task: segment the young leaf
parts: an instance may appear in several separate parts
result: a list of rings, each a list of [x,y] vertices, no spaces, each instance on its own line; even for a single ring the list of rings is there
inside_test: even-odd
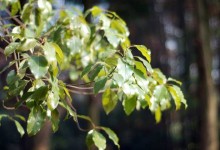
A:
[[[120,148],[118,136],[114,133],[115,132],[110,129],[111,128],[102,127],[102,128],[106,133],[109,137],[114,143],[118,148]]]
[[[92,138],[95,145],[96,146],[97,146],[99,150],[105,150],[106,148],[106,140],[104,136],[99,132],[95,130],[93,130],[92,134]]]
[[[174,100],[176,107],[177,110],[180,109],[181,105],[181,101],[185,106],[185,108],[187,108],[187,104],[183,94],[181,90],[178,86],[174,85],[170,85],[172,86],[168,86],[168,89],[172,96]]]
[[[33,108],[32,108],[28,118],[27,125],[27,132],[29,136],[30,134],[30,136],[34,135],[38,132],[39,132],[43,125],[46,119],[46,115],[45,110],[44,110],[40,107],[35,107]]]
[[[27,51],[33,48],[37,45],[37,41],[35,39],[31,38],[29,39],[24,39],[21,43],[21,44],[18,48],[19,51]]]
[[[19,47],[20,43],[16,42],[13,42],[11,43],[5,48],[4,53],[7,57],[8,56],[11,54]]]
[[[146,69],[142,63],[138,61],[135,61],[135,65],[137,69],[141,71],[145,76],[147,76]]]
[[[136,102],[137,100],[136,96],[131,96],[133,97],[126,97],[126,98],[123,102],[124,110],[126,114],[126,115],[130,115],[134,110],[136,106]]]
[[[115,108],[115,107],[118,101],[118,97],[117,96],[114,92],[113,93],[109,87],[108,89],[106,89],[102,96],[102,104],[104,109],[107,115],[108,114]]]
[[[161,107],[158,107],[155,112],[155,117],[156,123],[159,123],[161,120],[162,114],[160,108]]]
[[[92,15],[95,17],[99,15],[101,12],[102,14],[102,9],[96,6],[94,6],[91,10]]]
[[[50,63],[55,61],[56,63],[56,54],[54,46],[50,43],[48,42],[46,42],[43,47],[45,56],[48,62]]]
[[[142,61],[142,62],[146,68],[149,73],[152,74],[153,72],[153,70],[149,62],[148,62],[144,59],[138,56],[134,56],[137,58],[141,61]]]
[[[136,47],[142,54],[146,59],[147,60],[149,61],[147,62],[151,62],[151,54],[150,50],[149,50],[143,45],[134,45],[134,47]]]
[[[23,128],[19,122],[15,120],[14,121],[14,122],[19,133],[20,133],[21,137],[23,136],[25,132]]]
[[[61,64],[63,62],[64,56],[63,52],[59,46],[60,45],[58,45],[55,43],[51,43],[51,44],[55,49],[56,53],[56,57],[59,64]]]
[[[42,77],[47,73],[48,69],[48,63],[45,57],[43,56],[33,56],[28,60],[28,64],[31,71],[37,80],[38,79]]]
[[[56,109],[59,103],[59,97],[58,93],[54,93],[53,91],[49,91],[48,94],[47,100],[47,104],[48,108],[52,111],[52,110]]]
[[[119,45],[120,39],[117,35],[118,34],[116,30],[109,28],[107,29],[105,29],[105,35],[109,43],[115,48]]]
[[[94,93],[96,94],[101,90],[104,88],[105,84],[108,79],[109,78],[105,77],[95,82],[94,87]]]
[[[17,0],[13,2],[11,6],[11,14],[12,16],[16,15],[21,8],[20,2],[21,1]]]

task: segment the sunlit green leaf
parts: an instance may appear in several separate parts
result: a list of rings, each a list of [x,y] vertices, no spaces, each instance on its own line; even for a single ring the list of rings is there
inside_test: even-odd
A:
[[[32,56],[28,61],[28,65],[29,65],[31,72],[32,72],[36,79],[38,79],[42,77],[47,73],[48,69],[48,63],[45,57],[43,56]]]
[[[117,96],[114,92],[113,93],[109,87],[107,90],[106,89],[102,96],[102,104],[104,109],[107,115],[108,114],[115,108],[115,107],[118,101],[118,97]]]
[[[138,61],[135,61],[135,65],[137,69],[141,71],[145,76],[147,76],[146,69],[142,63]]]
[[[91,10],[92,15],[95,17],[98,16],[101,12],[102,14],[102,9],[100,7],[94,6]]]
[[[154,80],[155,80],[160,84],[164,84],[168,81],[167,80],[164,74],[158,69],[154,69],[153,72],[152,77],[153,75]]]
[[[133,72],[133,68],[128,64],[127,64],[120,59],[118,59],[117,70],[118,68],[118,74],[120,74],[123,78],[125,82],[127,80],[131,78],[129,77],[131,77]]]
[[[51,43],[47,42],[46,42],[43,47],[45,56],[48,62],[50,63],[55,61],[55,63],[57,59],[56,58],[56,52],[54,47]]]
[[[126,97],[126,98],[123,102],[124,110],[126,114],[126,115],[130,115],[134,110],[136,106],[136,102],[137,100],[136,96],[131,96],[133,97]]]
[[[22,20],[26,22],[29,21],[31,15],[32,7],[33,7],[30,3],[26,3],[23,7],[21,14],[21,16]]]
[[[11,43],[5,48],[4,53],[7,57],[8,56],[11,54],[19,47],[20,43],[16,42],[13,42]]]
[[[59,46],[60,45],[58,45],[55,43],[51,43],[51,44],[55,49],[56,53],[56,57],[59,64],[61,64],[63,62],[64,56],[63,52]]]
[[[21,8],[20,3],[20,2],[21,1],[17,0],[16,1],[12,3],[11,8],[11,14],[12,16],[16,15]]]
[[[24,39],[21,43],[19,47],[18,48],[19,51],[25,51],[29,50],[33,48],[37,45],[37,41],[34,39]]]
[[[173,82],[177,84],[178,85],[182,85],[182,82],[179,81],[175,79],[169,77],[167,81],[169,82]]]
[[[158,107],[155,112],[155,117],[156,123],[159,123],[161,120],[162,114],[160,108],[161,107]]]
[[[15,120],[14,121],[14,122],[19,133],[20,133],[21,137],[23,136],[25,132],[23,128],[19,122]]]
[[[95,145],[95,147],[96,145],[98,149],[101,150],[105,150],[106,148],[106,140],[104,136],[99,132],[95,130],[92,130],[92,138]]]
[[[146,59],[147,60],[149,61],[147,62],[151,62],[151,54],[150,50],[149,50],[143,45],[134,45],[134,47],[136,47],[142,54]]]
[[[109,137],[114,143],[118,148],[120,148],[119,141],[118,137],[117,136],[114,132],[114,130],[113,132],[110,128],[102,127],[102,129],[106,132]]]
[[[110,45],[111,43],[112,45],[115,49],[118,45],[120,41],[120,38],[116,35],[118,34],[117,31],[110,28],[111,29],[106,29],[105,32],[105,37],[106,35],[108,42],[109,40]]]
[[[29,136],[30,134],[30,136],[34,135],[38,132],[39,132],[43,125],[46,119],[46,114],[45,110],[44,110],[40,107],[35,107],[33,108],[32,108],[28,118],[27,125],[27,132]]]
[[[185,106],[185,108],[187,108],[187,104],[183,94],[179,87],[175,85],[170,85],[172,86],[168,86],[168,89],[174,100],[176,107],[177,110],[180,109],[181,105],[181,101]]]

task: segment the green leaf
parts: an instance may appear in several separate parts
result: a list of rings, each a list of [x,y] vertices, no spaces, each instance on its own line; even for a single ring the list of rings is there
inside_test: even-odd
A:
[[[37,101],[44,99],[47,95],[48,93],[48,87],[46,86],[42,86],[37,89],[33,91],[33,93],[30,98],[31,98]]]
[[[167,80],[164,74],[158,69],[154,69],[153,72],[152,77],[153,75],[154,80],[155,80],[160,84],[164,84],[168,81]]]
[[[17,0],[16,1],[12,3],[11,8],[11,14],[12,16],[16,15],[21,8],[20,4],[21,3]]]
[[[19,51],[27,51],[33,48],[37,45],[37,41],[35,39],[31,38],[29,39],[24,39],[21,43],[21,44],[18,48]]]
[[[115,107],[118,101],[118,97],[117,96],[114,92],[113,93],[109,87],[108,89],[106,89],[102,96],[102,104],[104,109],[107,115],[108,114],[115,108]]]
[[[142,54],[146,59],[147,60],[149,61],[147,62],[151,62],[151,53],[149,49],[148,49],[143,45],[134,45],[134,47],[136,47]]]
[[[25,122],[26,121],[25,117],[18,114],[16,114],[15,117],[20,119],[21,120]]]
[[[42,77],[47,73],[48,69],[48,63],[45,57],[43,56],[33,56],[28,60],[28,64],[29,66],[31,71],[37,80],[38,79]]]
[[[104,136],[99,132],[95,130],[92,130],[92,138],[95,145],[96,146],[97,146],[99,150],[105,150],[106,148],[106,140]]]
[[[27,125],[27,132],[29,136],[30,134],[30,136],[34,135],[38,132],[39,132],[41,128],[42,128],[44,123],[46,119],[46,114],[45,110],[44,110],[40,107],[35,107],[33,108],[32,108],[28,118]]]
[[[14,121],[14,122],[19,133],[20,133],[21,137],[23,136],[25,132],[23,128],[19,122],[15,120]]]
[[[116,30],[109,28],[105,30],[105,35],[109,43],[115,48],[119,45],[120,39],[117,35],[118,33]]]
[[[187,104],[183,94],[181,90],[178,86],[174,85],[169,86],[167,87],[174,100],[176,107],[177,110],[180,109],[181,105],[181,101],[185,106],[186,109],[188,105]]]
[[[58,93],[54,93],[53,91],[49,91],[48,94],[47,101],[47,105],[50,110],[52,110],[56,109],[59,103],[59,97]]]
[[[55,49],[56,53],[56,57],[59,64],[61,64],[63,62],[64,56],[63,52],[59,46],[60,45],[58,45],[55,43],[51,43],[51,44]]]
[[[114,143],[118,148],[120,148],[118,136],[114,133],[115,132],[110,129],[111,128],[102,127],[102,128],[106,133],[109,137]]]
[[[22,90],[24,90],[24,89],[26,86],[28,82],[29,81],[23,80],[20,80],[16,81],[13,85],[12,83],[9,87],[8,95],[13,96],[19,95]]]
[[[103,66],[99,64],[94,67],[96,68],[94,68],[90,71],[88,75],[90,80],[93,81],[97,76],[103,67]]]
[[[153,94],[150,100],[151,103],[150,110],[155,112],[161,104],[161,107],[163,107],[163,109],[169,108],[168,107],[167,103],[168,104],[170,99],[169,96],[168,91],[165,85],[157,85],[153,90]]]
[[[16,42],[13,42],[11,43],[5,48],[4,53],[7,57],[8,56],[11,54],[19,47],[20,43]]]
[[[56,54],[54,46],[50,43],[48,42],[46,42],[43,47],[45,56],[48,62],[50,63],[55,61],[55,63],[57,59],[56,58]]]
[[[94,87],[94,93],[96,94],[101,90],[103,89],[108,79],[109,78],[105,77],[95,82]]]
[[[53,132],[56,132],[58,130],[59,126],[60,119],[59,118],[59,113],[57,109],[56,109],[52,111],[51,114],[51,119]]]
[[[118,74],[120,74],[123,78],[124,80],[123,81],[129,80],[131,77],[133,73],[133,68],[128,64],[124,62],[120,59],[118,59],[117,70],[118,70]]]
[[[152,74],[153,72],[153,70],[149,62],[148,62],[144,59],[138,56],[134,56],[137,58],[141,61],[142,61],[142,62],[146,68],[149,73]]]
[[[136,96],[131,96],[133,97],[126,97],[126,98],[123,102],[124,110],[126,114],[126,115],[130,115],[134,110],[136,106],[137,99]]]
[[[142,63],[138,61],[135,61],[135,65],[137,69],[141,71],[145,76],[147,76],[146,69]]]
[[[24,22],[25,22],[29,21],[32,11],[33,6],[29,3],[26,3],[23,7],[21,14],[21,17]]]
[[[15,70],[11,70],[8,74],[6,78],[6,81],[8,85],[12,85],[13,84],[17,81],[21,79],[20,78],[16,73],[15,75]]]
[[[177,84],[178,85],[182,85],[182,82],[179,81],[175,79],[169,77],[167,81],[168,82],[173,82]]]
[[[159,123],[161,120],[162,114],[160,108],[161,107],[158,107],[155,112],[155,117],[156,123]]]
[[[93,131],[94,130],[90,130],[87,134],[86,139],[86,144],[89,150],[90,148],[94,143],[92,137],[93,139],[93,133],[92,135]]]
[[[93,15],[95,17],[99,15],[101,13],[102,13],[103,10],[99,7],[95,6],[91,9],[92,16]]]
[[[81,74],[81,78],[82,77],[90,71],[93,65],[94,64],[90,64],[84,68]]]

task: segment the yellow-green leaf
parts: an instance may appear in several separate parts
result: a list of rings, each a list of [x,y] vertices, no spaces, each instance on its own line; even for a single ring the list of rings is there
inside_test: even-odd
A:
[[[108,114],[115,108],[115,107],[118,101],[118,97],[117,96],[114,92],[113,93],[109,87],[107,90],[106,89],[102,96],[102,104],[104,109],[107,115]]]
[[[151,53],[149,49],[148,49],[143,45],[134,45],[134,47],[136,47],[148,61],[149,62],[151,62]]]

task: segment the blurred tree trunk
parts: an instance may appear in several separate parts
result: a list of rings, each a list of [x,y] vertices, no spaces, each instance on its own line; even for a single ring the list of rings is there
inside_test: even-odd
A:
[[[41,130],[34,138],[34,145],[32,149],[35,150],[49,150],[50,148],[50,140],[52,132],[51,129],[51,123],[48,121],[46,121],[43,128]]]
[[[201,107],[202,111],[201,130],[201,149],[206,150],[218,150],[219,146],[218,139],[218,127],[217,106],[217,92],[211,75],[212,67],[212,51],[210,45],[209,21],[208,18],[207,5],[204,0],[197,0],[198,9],[199,33],[201,45],[201,50],[198,51],[202,54],[200,55],[203,58],[199,60],[201,61],[203,67],[201,72],[204,77],[202,81],[203,83],[203,91],[205,91],[200,94],[204,94],[204,98],[202,100]]]

